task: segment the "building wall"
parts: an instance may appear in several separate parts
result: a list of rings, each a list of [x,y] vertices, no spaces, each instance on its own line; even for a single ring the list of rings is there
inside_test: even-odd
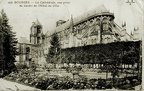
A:
[[[17,44],[17,48],[18,48],[19,55],[18,56],[16,56],[16,60],[17,61],[16,64],[25,64],[29,66],[29,62],[31,58],[31,46],[32,46],[31,44],[26,44],[26,43],[19,43]],[[29,51],[27,51],[29,49]],[[27,48],[29,48],[27,49]]]
[[[59,38],[61,38],[60,43],[61,41],[62,48],[66,48],[82,46],[87,45],[96,44],[101,42],[100,40],[102,40],[102,44],[103,43],[107,43],[112,42],[117,39],[115,38],[114,38],[111,32],[110,29],[109,23],[113,23],[113,17],[109,16],[104,16],[106,15],[99,17],[94,17],[79,24],[73,26],[73,30],[71,30],[69,26],[67,29],[63,30],[64,31],[58,30],[61,32],[58,32]],[[50,37],[47,37],[45,41],[46,41],[45,43],[50,40]],[[111,34],[104,33],[102,34],[101,35],[102,31],[102,30],[106,32],[111,33]],[[102,35],[102,38],[99,36]],[[73,33],[71,32],[74,31]]]

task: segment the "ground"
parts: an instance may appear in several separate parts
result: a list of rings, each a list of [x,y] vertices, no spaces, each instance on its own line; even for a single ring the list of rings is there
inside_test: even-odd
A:
[[[14,82],[8,81],[4,79],[1,78],[0,81],[0,91],[3,90],[7,91],[10,90],[10,91],[13,90],[11,91],[15,90],[13,91],[20,90],[35,90],[33,91],[37,90],[38,90],[38,89],[28,86],[24,85]]]

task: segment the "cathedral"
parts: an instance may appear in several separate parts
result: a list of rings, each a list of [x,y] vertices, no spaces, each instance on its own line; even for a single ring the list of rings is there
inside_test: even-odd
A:
[[[61,48],[68,48],[81,46],[98,44],[101,43],[107,43],[119,41],[130,41],[139,40],[139,29],[134,29],[133,33],[129,34],[127,33],[126,28],[126,22],[122,22],[124,23],[120,26],[114,22],[115,17],[113,13],[110,13],[103,4],[95,9],[88,12],[78,17],[74,18],[71,15],[71,19],[68,21],[60,20],[56,22],[56,27],[53,31],[58,34],[60,40],[61,46]],[[45,51],[49,51],[48,50],[50,45],[51,35],[50,36],[48,31],[45,35],[44,45]],[[44,52],[46,53],[48,52]]]
[[[118,25],[114,20],[115,18],[114,14],[110,12],[106,9],[104,5],[101,5],[95,9],[88,12],[78,17],[74,18],[73,19],[73,16],[70,17],[72,18],[67,21],[62,20],[58,20],[56,23],[56,28],[53,30],[52,31],[58,35],[61,46],[62,49],[74,47],[84,46],[88,45],[92,45],[102,43],[108,43],[120,41],[135,41],[139,40],[139,28],[134,28],[134,29],[133,33],[129,34],[127,33],[126,28],[126,22],[122,22],[124,23],[122,25]],[[49,32],[45,33],[47,34],[43,34],[43,27],[39,21],[37,20],[35,23],[34,21],[30,29],[30,41],[26,43],[19,43],[19,46],[23,44],[25,44],[26,47],[24,49],[28,47],[29,49],[29,53],[25,55],[28,55],[28,58],[23,60],[35,61],[40,65],[44,65],[45,63],[46,56],[48,53],[50,46],[51,35],[52,37],[53,35],[54,34],[49,34]],[[21,60],[23,59],[18,59]]]

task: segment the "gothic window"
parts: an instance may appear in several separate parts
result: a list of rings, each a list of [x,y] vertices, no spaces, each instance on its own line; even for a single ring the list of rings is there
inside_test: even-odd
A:
[[[81,45],[83,45],[83,41],[82,40]]]
[[[95,43],[97,43],[97,39],[95,37]]]
[[[40,41],[40,37],[37,37],[37,42],[39,45]]]
[[[108,22],[107,18],[104,18],[102,22],[103,31],[104,30],[108,30]]]
[[[26,47],[26,53],[29,53],[30,52],[30,48],[28,47]]]
[[[96,25],[96,18],[94,18],[92,24],[93,26]]]
[[[38,28],[37,33],[40,33],[40,29],[39,30]]]
[[[96,25],[100,25],[100,19],[97,19],[96,21]]]
[[[37,28],[35,25],[33,32],[35,35],[37,32],[37,30],[36,32]]]
[[[93,20],[94,19],[90,19],[90,23],[89,26],[92,26]]]
[[[92,45],[93,43],[93,38],[91,41]]]

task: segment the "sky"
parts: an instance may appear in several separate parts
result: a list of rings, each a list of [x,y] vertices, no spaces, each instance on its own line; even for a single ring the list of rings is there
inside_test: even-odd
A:
[[[81,15],[91,10],[92,10],[101,5],[103,5],[112,13],[114,13],[115,19],[114,21],[120,26],[122,25],[122,22],[126,22],[126,27],[127,31],[130,35],[131,31],[133,31],[134,27],[139,27],[140,32],[142,32],[143,26],[142,28],[143,22],[143,15],[144,15],[142,10],[143,6],[143,0],[134,0],[135,3],[130,4],[125,2],[128,0],[0,0],[0,10],[4,9],[4,11],[9,19],[9,23],[13,28],[12,32],[13,31],[16,32],[16,36],[19,38],[20,37],[25,37],[28,39],[29,39],[30,29],[32,22],[36,21],[38,18],[39,22],[43,25],[43,33],[45,34],[46,32],[51,33],[51,31],[53,31],[56,26],[56,21],[61,20],[67,20],[71,18],[71,14],[74,18]],[[66,2],[63,4],[59,4],[59,7],[19,7],[20,3],[14,4],[14,3],[15,1],[19,2],[20,1],[30,1],[30,6],[35,4],[38,5],[40,5],[35,3],[37,2]],[[13,4],[10,4],[10,1],[14,2],[13,3]],[[23,5],[29,5],[29,4],[20,4]],[[47,4],[42,4],[45,5],[49,5]],[[53,4],[48,4],[51,5]]]

